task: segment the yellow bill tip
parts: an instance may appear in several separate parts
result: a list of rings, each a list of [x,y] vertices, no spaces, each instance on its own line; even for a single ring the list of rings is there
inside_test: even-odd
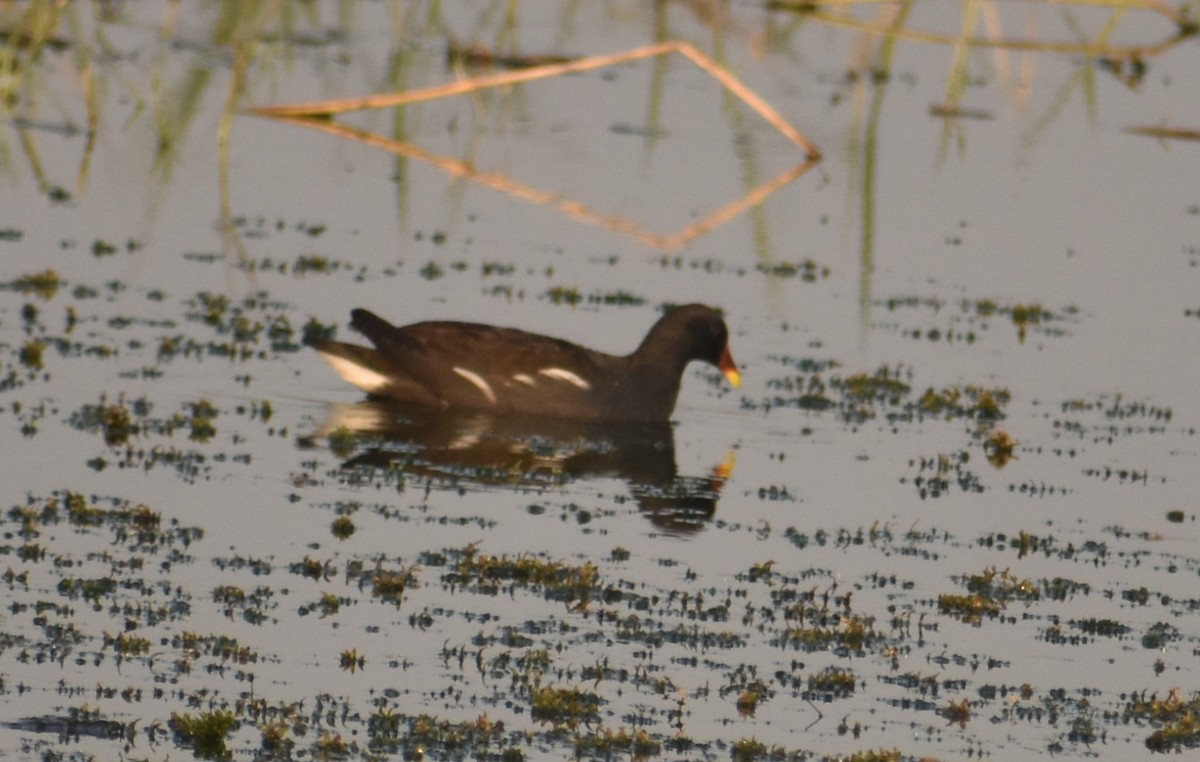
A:
[[[742,381],[742,377],[727,345],[721,355],[718,365],[728,381],[735,388],[740,388]]]

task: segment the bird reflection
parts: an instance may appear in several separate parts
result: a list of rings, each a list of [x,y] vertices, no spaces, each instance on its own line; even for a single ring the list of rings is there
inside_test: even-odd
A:
[[[673,430],[669,422],[600,423],[522,416],[432,411],[371,400],[349,405],[331,405],[327,422],[305,443],[328,438],[335,454],[346,433],[353,433],[342,468],[372,474],[384,469],[388,476],[428,487],[479,488],[502,486],[540,490],[584,480],[610,478],[624,480],[641,511],[661,530],[678,534],[701,530],[714,517],[720,493],[733,468],[733,453],[706,476],[682,476],[677,473]]]

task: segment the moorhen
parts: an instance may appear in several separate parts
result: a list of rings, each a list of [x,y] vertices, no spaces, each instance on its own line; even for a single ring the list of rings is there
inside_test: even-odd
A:
[[[591,350],[566,341],[519,330],[464,322],[434,321],[396,327],[366,309],[353,309],[351,326],[374,343],[374,349],[313,336],[305,338],[342,377],[374,397],[441,409],[476,410],[597,421],[667,421],[673,411],[685,366],[695,359],[717,366],[734,387],[740,386],[740,374],[729,351],[727,326],[717,310],[697,303],[672,309],[653,326],[636,351],[624,357]]]

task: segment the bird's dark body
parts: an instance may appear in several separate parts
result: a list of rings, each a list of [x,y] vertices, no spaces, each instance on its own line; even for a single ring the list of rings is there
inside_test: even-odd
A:
[[[376,397],[436,408],[530,414],[586,420],[668,420],[674,407],[684,368],[693,359],[719,366],[735,382],[738,374],[727,349],[727,328],[717,312],[699,304],[676,308],[656,324],[636,351],[626,357],[606,354],[559,339],[515,329],[466,322],[432,321],[398,327],[364,309],[353,310],[351,325],[375,346],[371,348],[320,338],[311,342],[346,378]],[[352,378],[360,368],[367,373]]]

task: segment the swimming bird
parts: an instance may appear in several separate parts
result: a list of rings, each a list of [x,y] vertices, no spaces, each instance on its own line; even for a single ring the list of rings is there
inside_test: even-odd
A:
[[[610,355],[559,339],[515,329],[467,322],[433,321],[397,326],[363,308],[351,312],[351,327],[369,339],[373,348],[313,336],[305,338],[344,379],[375,397],[438,409],[475,410],[596,421],[667,421],[673,412],[685,367],[694,360],[717,366],[736,389],[742,378],[730,352],[726,322],[715,309],[698,303],[673,308],[655,323],[636,350],[625,356]]]

